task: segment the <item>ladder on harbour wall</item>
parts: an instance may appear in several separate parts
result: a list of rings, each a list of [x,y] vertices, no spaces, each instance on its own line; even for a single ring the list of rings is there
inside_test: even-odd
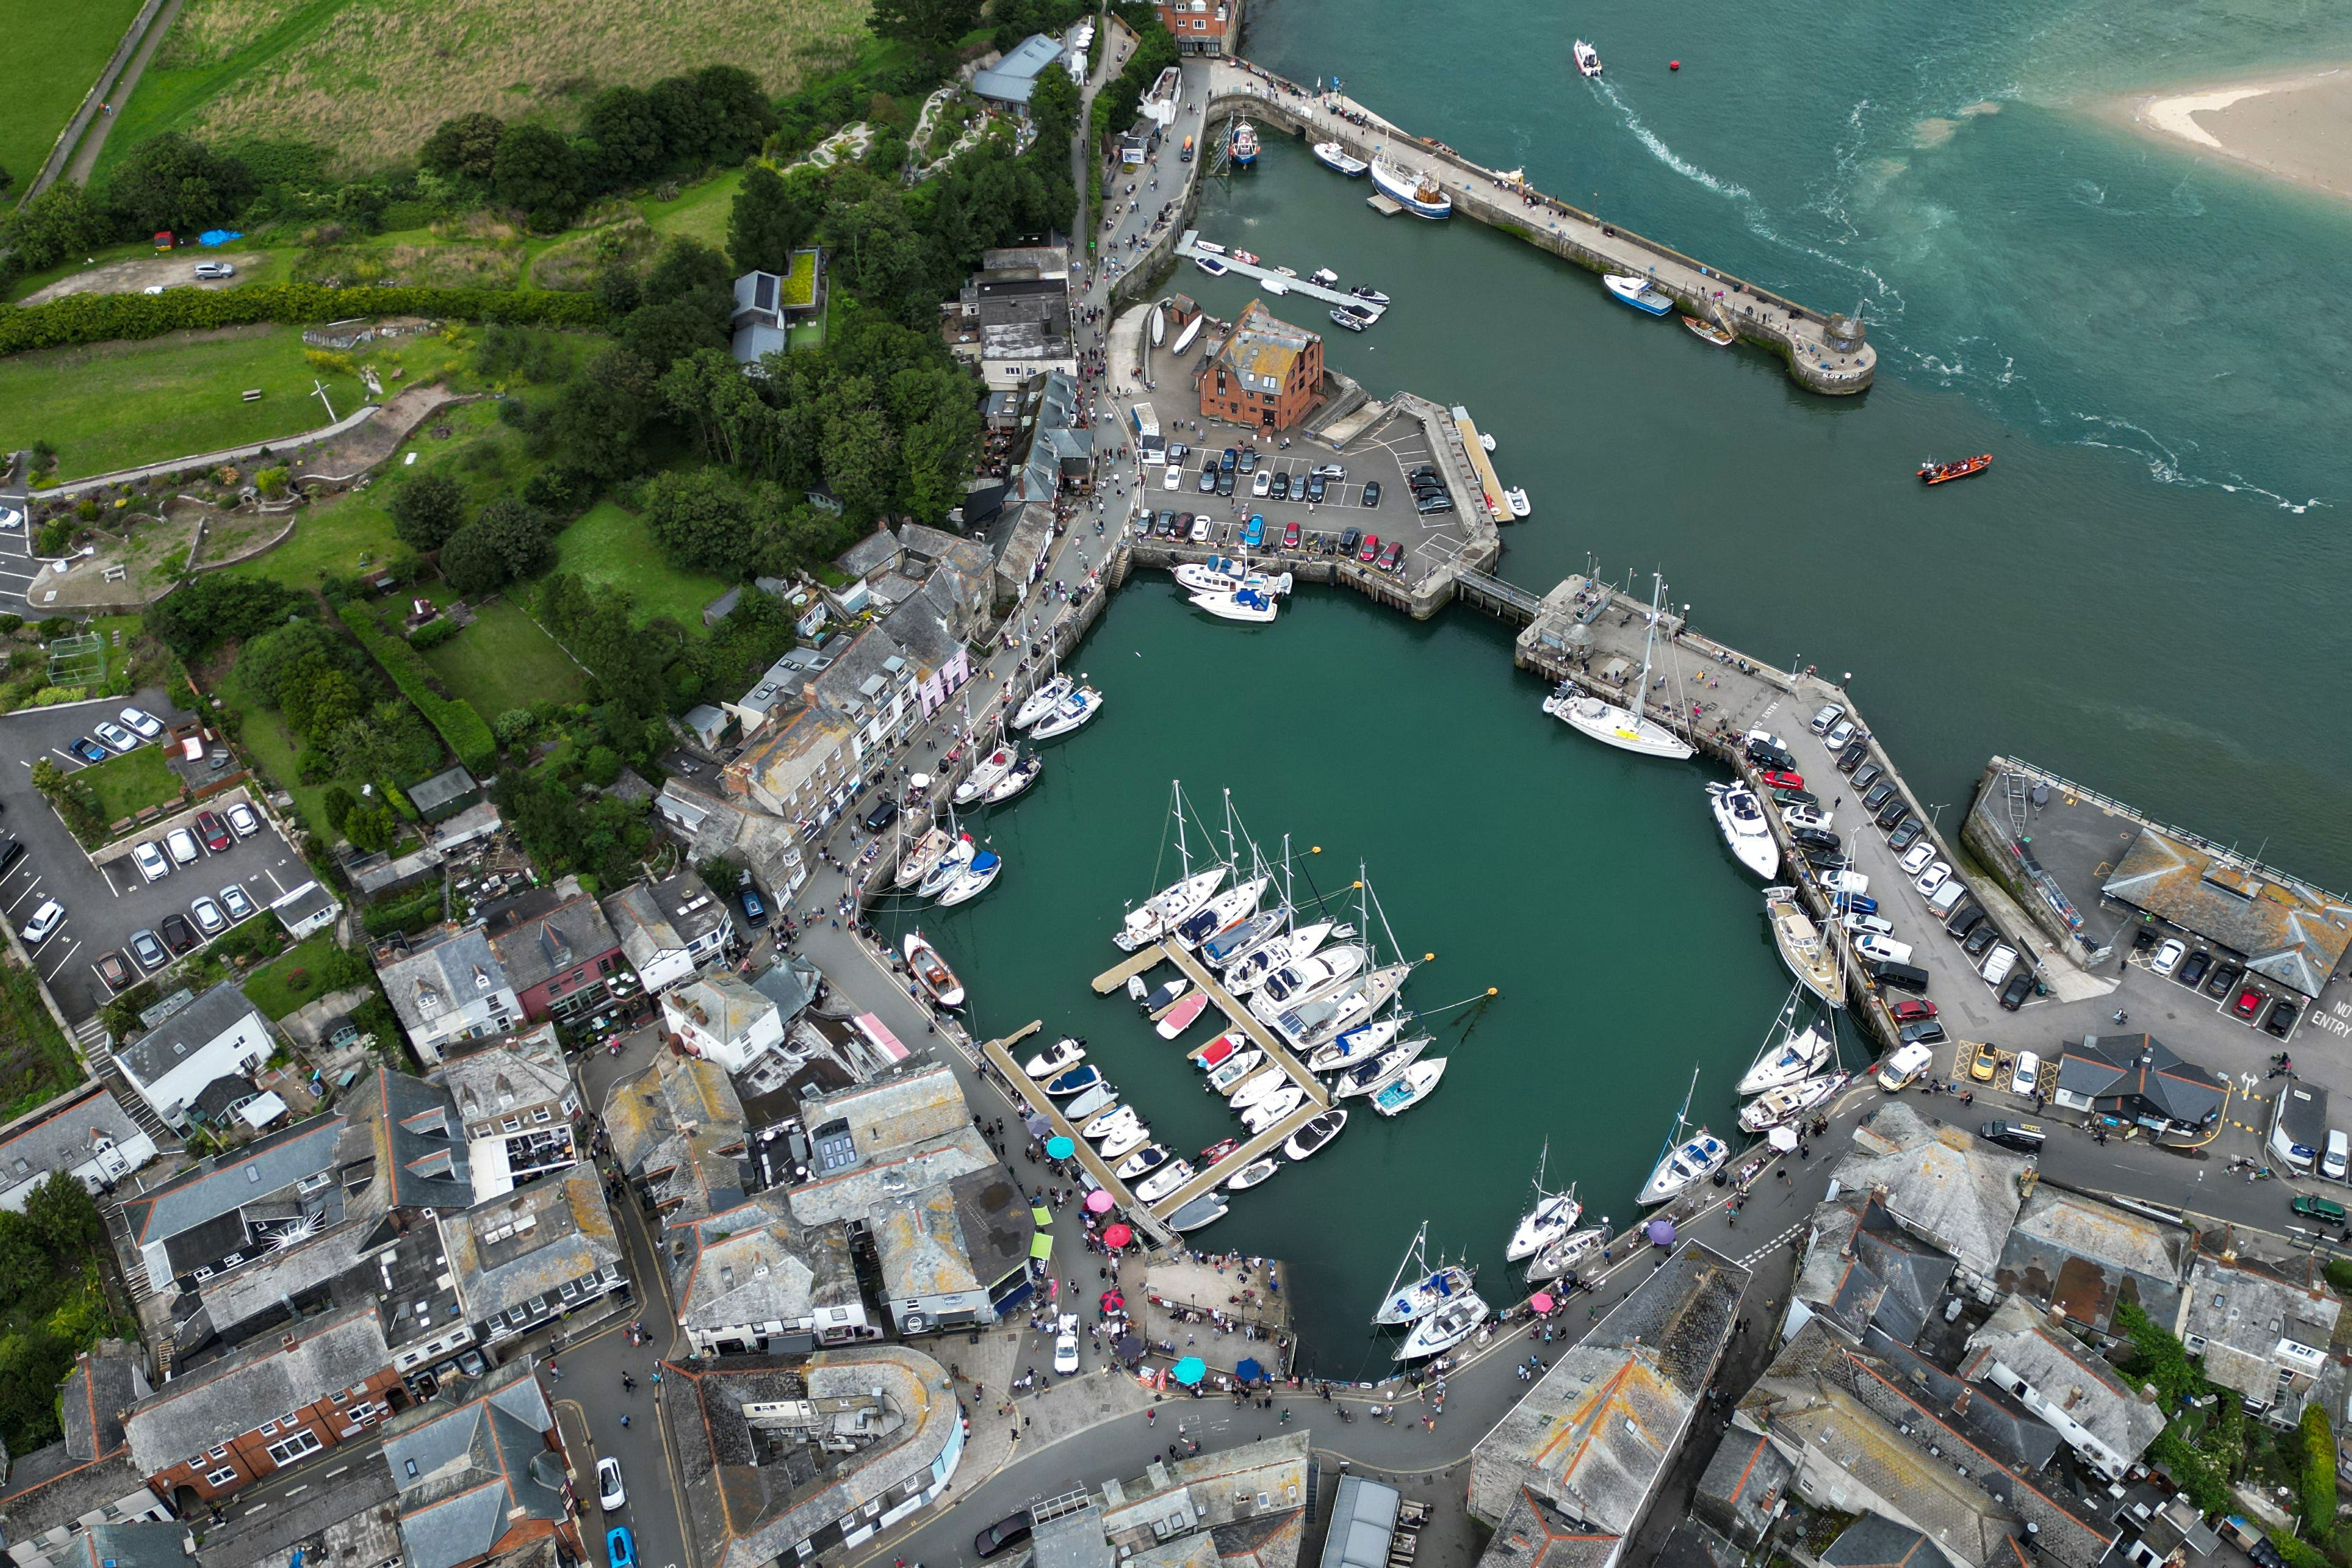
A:
[[[2013,768],[2003,771],[2003,788],[2012,839],[2021,840],[2026,835],[2030,823],[2030,803],[2026,783]]]

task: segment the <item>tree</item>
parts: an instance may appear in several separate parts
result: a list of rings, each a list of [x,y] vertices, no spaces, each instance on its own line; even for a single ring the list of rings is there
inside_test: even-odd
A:
[[[397,816],[387,803],[378,802],[356,807],[346,818],[343,833],[355,847],[366,852],[378,853],[389,850],[396,841],[399,825]]]
[[[303,620],[288,623],[248,638],[239,651],[236,669],[246,690],[268,707],[283,708],[288,689],[298,683],[306,684],[343,663],[343,647],[318,621]]]
[[[247,165],[236,157],[215,153],[184,133],[167,132],[140,143],[116,170],[107,187],[107,204],[122,224],[137,234],[165,230],[194,231],[222,225],[240,212],[255,195],[256,184]]]
[[[266,579],[236,577],[226,574],[209,574],[194,578],[150,606],[145,615],[145,628],[185,661],[193,660],[226,638],[250,637],[291,619],[310,605],[310,598]]]
[[[67,1170],[57,1170],[27,1194],[23,1213],[44,1248],[59,1263],[78,1265],[81,1259],[99,1250],[104,1244],[104,1224],[86,1186]]]
[[[440,558],[440,573],[451,587],[465,597],[478,598],[499,591],[511,578],[505,557],[488,531],[470,524],[452,535],[443,547]]]
[[[920,47],[940,47],[953,43],[978,26],[981,11],[980,0],[877,0],[869,19],[869,28],[878,36],[900,39]]]
[[[674,76],[656,82],[646,93],[648,106],[659,125],[669,164],[697,168],[708,160],[719,130],[717,115],[690,79]]]
[[[542,213],[561,222],[576,210],[580,200],[580,174],[577,157],[570,142],[553,131],[540,125],[520,124],[508,127],[498,143],[492,181],[499,201],[532,216],[535,222]]]
[[[399,538],[420,553],[438,550],[463,523],[466,497],[462,488],[454,479],[444,474],[429,473],[410,479],[396,489],[387,506]]]
[[[779,122],[775,109],[754,75],[740,67],[715,63],[696,72],[692,79],[710,116],[713,128],[707,155],[715,163],[739,163],[759,148]]]
[[[803,175],[788,181],[765,164],[756,164],[747,172],[730,211],[728,249],[738,272],[757,269],[778,273],[789,272],[793,251],[807,243],[822,215],[822,199],[814,179]]]
[[[617,479],[636,471],[639,461],[638,441],[644,426],[659,412],[656,370],[628,349],[616,347],[604,351],[560,392],[549,419],[549,430],[566,463],[601,481]]]
[[[346,819],[359,804],[357,797],[346,787],[339,784],[330,785],[321,795],[321,809],[331,830],[339,833],[343,831]]]
[[[552,529],[545,514],[519,500],[502,499],[485,507],[470,527],[484,532],[487,543],[504,561],[509,581],[537,576],[553,563]]]
[[[719,468],[664,471],[644,488],[645,515],[648,530],[677,563],[707,568],[734,578],[747,574],[754,531],[755,502],[743,485]]]
[[[342,728],[366,713],[369,700],[352,676],[341,669],[322,669],[306,678],[287,682],[282,690],[280,708],[290,728],[314,744],[323,746]]]
[[[608,788],[617,780],[622,763],[618,754],[611,746],[599,744],[590,748],[583,760],[583,775],[590,784],[599,788]]]
[[[443,121],[420,149],[420,162],[425,169],[446,176],[467,178],[487,184],[494,178],[498,153],[507,127],[499,117],[485,112],[473,112]]]
[[[619,334],[622,342],[645,363],[665,369],[698,350],[724,348],[730,341],[724,327],[706,303],[688,297],[642,306],[623,323]]]
[[[2338,1507],[2336,1481],[2336,1444],[2323,1400],[2314,1399],[2305,1405],[2300,1421],[2300,1437],[2303,1449],[2302,1503],[2305,1524],[2314,1539],[2325,1546],[2334,1535]]]
[[[104,241],[108,228],[103,216],[80,185],[61,181],[40,195],[30,198],[0,226],[0,243],[13,249],[26,270],[37,271],[54,267],[77,253],[84,254]]]
[[[583,118],[583,136],[594,144],[593,164],[600,182],[608,187],[625,186],[646,179],[663,169],[667,156],[662,124],[644,91],[629,86],[614,86],[600,92],[591,101]]]

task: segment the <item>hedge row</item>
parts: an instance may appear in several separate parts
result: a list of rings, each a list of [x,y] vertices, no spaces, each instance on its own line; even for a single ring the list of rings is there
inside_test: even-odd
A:
[[[572,292],[413,287],[333,288],[307,284],[247,286],[218,290],[174,289],[159,295],[80,293],[41,305],[0,310],[0,354],[96,342],[150,337],[174,331],[266,322],[312,323],[362,316],[412,315],[523,324],[585,326],[601,322],[602,310],[593,295]]]
[[[469,701],[443,695],[432,668],[404,637],[387,633],[362,609],[341,618],[346,626],[431,723],[462,764],[479,776],[493,770],[497,743],[488,725]]]

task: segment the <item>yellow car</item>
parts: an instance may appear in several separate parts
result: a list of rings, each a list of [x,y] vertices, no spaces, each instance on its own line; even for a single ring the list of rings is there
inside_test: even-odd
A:
[[[1978,1044],[1972,1047],[1974,1054],[1969,1068],[1969,1077],[1977,1081],[1990,1083],[1994,1078],[1998,1061],[1998,1051],[1990,1044]]]

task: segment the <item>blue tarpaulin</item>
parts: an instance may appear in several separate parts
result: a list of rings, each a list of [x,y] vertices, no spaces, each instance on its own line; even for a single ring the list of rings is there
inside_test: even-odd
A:
[[[244,237],[241,232],[220,230],[215,229],[204,232],[198,237],[199,246],[216,247]]]

